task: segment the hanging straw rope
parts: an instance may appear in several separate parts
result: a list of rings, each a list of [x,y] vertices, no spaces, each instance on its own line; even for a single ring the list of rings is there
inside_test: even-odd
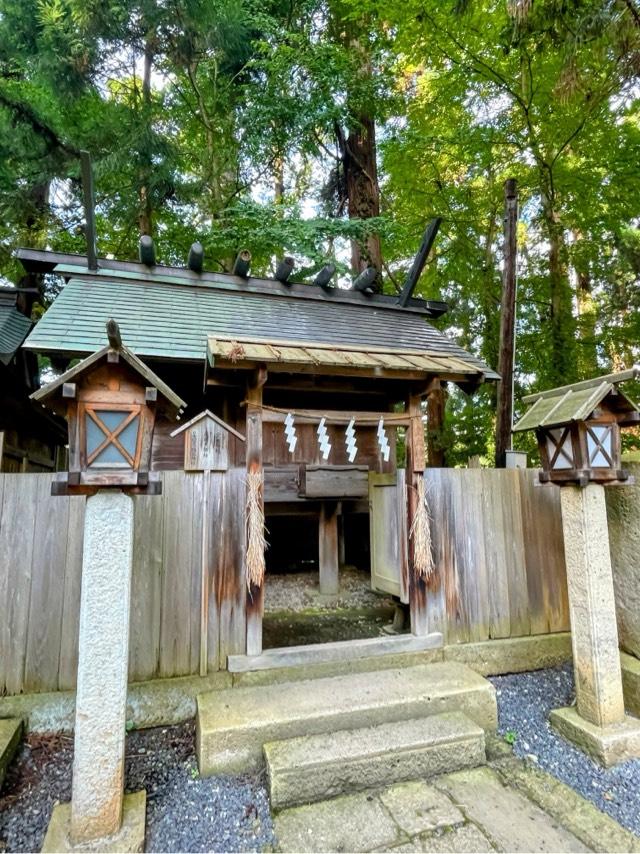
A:
[[[413,540],[414,560],[414,567],[419,577],[428,580],[432,574],[434,569],[430,523],[430,517],[424,477],[420,477],[417,488],[418,496],[418,502],[409,537]]]
[[[265,537],[265,523],[264,510],[261,498],[263,479],[262,472],[249,472],[247,476],[247,493],[246,514],[247,536],[246,569],[247,586],[249,590],[253,587],[261,587],[264,580],[265,568],[265,551],[267,544]]]

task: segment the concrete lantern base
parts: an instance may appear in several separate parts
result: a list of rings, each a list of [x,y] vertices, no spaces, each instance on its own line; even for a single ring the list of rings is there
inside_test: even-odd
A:
[[[73,852],[123,852],[123,854],[136,854],[143,851],[145,835],[146,792],[144,790],[124,796],[122,822],[120,830],[111,836],[74,844],[70,837],[71,803],[58,804],[54,808],[41,851],[46,854]]]
[[[631,758],[640,758],[640,720],[627,714],[621,722],[600,727],[586,720],[579,715],[575,707],[567,707],[551,711],[549,718],[551,725],[563,736],[604,766],[609,767]]]

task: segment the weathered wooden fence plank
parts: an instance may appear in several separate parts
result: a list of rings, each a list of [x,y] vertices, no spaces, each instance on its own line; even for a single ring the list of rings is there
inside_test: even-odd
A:
[[[488,634],[492,638],[502,638],[509,637],[511,629],[508,573],[509,565],[508,537],[504,528],[504,518],[505,506],[513,501],[513,478],[500,477],[500,488],[496,489],[496,481],[484,475],[490,472],[483,472],[482,502],[483,536],[488,584],[489,616]],[[499,471],[494,473],[498,476],[511,473]]]
[[[198,569],[192,566],[193,500],[193,482],[197,475],[174,471],[164,473],[163,488],[164,518],[163,533],[164,568],[162,590],[160,640],[159,677],[190,673],[191,651],[191,581],[192,573]]]
[[[164,496],[140,496],[135,499],[135,517],[130,629],[129,668],[137,680],[150,679],[157,675],[159,666],[161,610],[163,569],[163,542]]]
[[[427,583],[427,622],[429,631],[440,632],[446,634],[447,630],[445,589],[446,585],[445,572],[445,542],[443,521],[446,517],[444,510],[444,505],[446,501],[442,484],[444,469],[430,468],[425,471],[426,493],[431,525],[432,549],[434,564],[434,569],[430,578]]]
[[[527,581],[532,634],[537,634],[568,629],[569,625],[563,539],[559,500],[559,489],[551,485],[539,485],[534,471],[522,471],[521,484],[523,527],[523,535],[527,567]]]
[[[218,615],[217,620],[219,628],[218,643],[218,667],[226,667],[226,656],[232,654],[240,654],[245,651],[246,619],[244,606],[247,590],[245,568],[245,542],[246,534],[244,509],[246,501],[245,469],[237,468],[229,471],[219,491],[223,497],[218,507],[218,516],[212,520],[214,527],[211,538],[213,579],[212,584],[215,595],[215,605]]]
[[[567,630],[569,624],[558,488],[537,486],[535,472],[429,469],[425,473],[431,518],[435,570],[428,584],[427,613],[429,630],[443,632],[448,643]],[[75,686],[85,498],[50,497],[51,474],[2,474],[0,484],[0,693],[68,689]],[[199,672],[202,595],[202,512],[204,480],[200,473],[163,472],[163,494],[159,497],[137,497],[132,594],[130,673],[131,681]],[[245,652],[245,470],[241,467],[210,474],[206,574],[208,664],[210,671],[226,666],[226,656]]]
[[[69,514],[69,497],[51,497],[50,483],[44,478],[39,478],[36,484],[35,501],[32,509],[36,517],[34,528],[34,542],[32,556],[32,580],[28,619],[28,630],[24,682],[24,691],[51,691],[57,689],[64,601],[64,585],[60,584],[59,567],[66,563]]]
[[[32,561],[39,475],[33,474],[22,474],[11,478],[7,477],[4,493],[2,524],[4,549],[0,555],[0,560],[7,562],[6,590],[3,626],[3,654],[5,658],[5,688],[7,693],[14,694],[23,691],[28,633],[28,623],[32,578]],[[40,614],[40,619],[46,619],[46,614]]]
[[[68,535],[65,564],[60,573],[64,589],[58,686],[60,690],[68,690],[75,687],[77,670],[78,652],[79,618],[81,590],[82,558],[86,499],[82,496],[69,497]]]
[[[0,473],[0,614],[6,614],[8,584],[9,562],[8,549],[6,548],[3,524],[3,501],[7,478]],[[0,621],[0,696],[5,692],[6,672],[5,650],[10,628],[7,617]]]

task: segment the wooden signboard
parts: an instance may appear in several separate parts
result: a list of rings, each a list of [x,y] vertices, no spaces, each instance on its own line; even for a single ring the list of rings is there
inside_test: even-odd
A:
[[[173,432],[172,437],[184,432],[184,471],[227,471],[229,464],[228,443],[230,434],[244,442],[244,437],[230,426],[208,410],[205,410]]]

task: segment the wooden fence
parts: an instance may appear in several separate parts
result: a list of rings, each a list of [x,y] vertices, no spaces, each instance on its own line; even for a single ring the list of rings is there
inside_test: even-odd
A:
[[[535,472],[429,469],[426,473],[431,510],[436,570],[431,580],[428,605],[431,628],[441,630],[449,643],[568,630],[569,625],[558,488],[535,484]],[[244,470],[235,468],[225,473],[206,475],[178,471],[164,472],[162,497],[136,497],[130,660],[131,681],[199,672],[202,565],[202,523],[206,519],[210,547],[205,581],[208,589],[208,668],[224,667],[227,654],[243,652],[245,631],[243,559],[244,545]],[[76,669],[84,498],[50,497],[50,474],[0,474],[0,695],[73,688]]]

